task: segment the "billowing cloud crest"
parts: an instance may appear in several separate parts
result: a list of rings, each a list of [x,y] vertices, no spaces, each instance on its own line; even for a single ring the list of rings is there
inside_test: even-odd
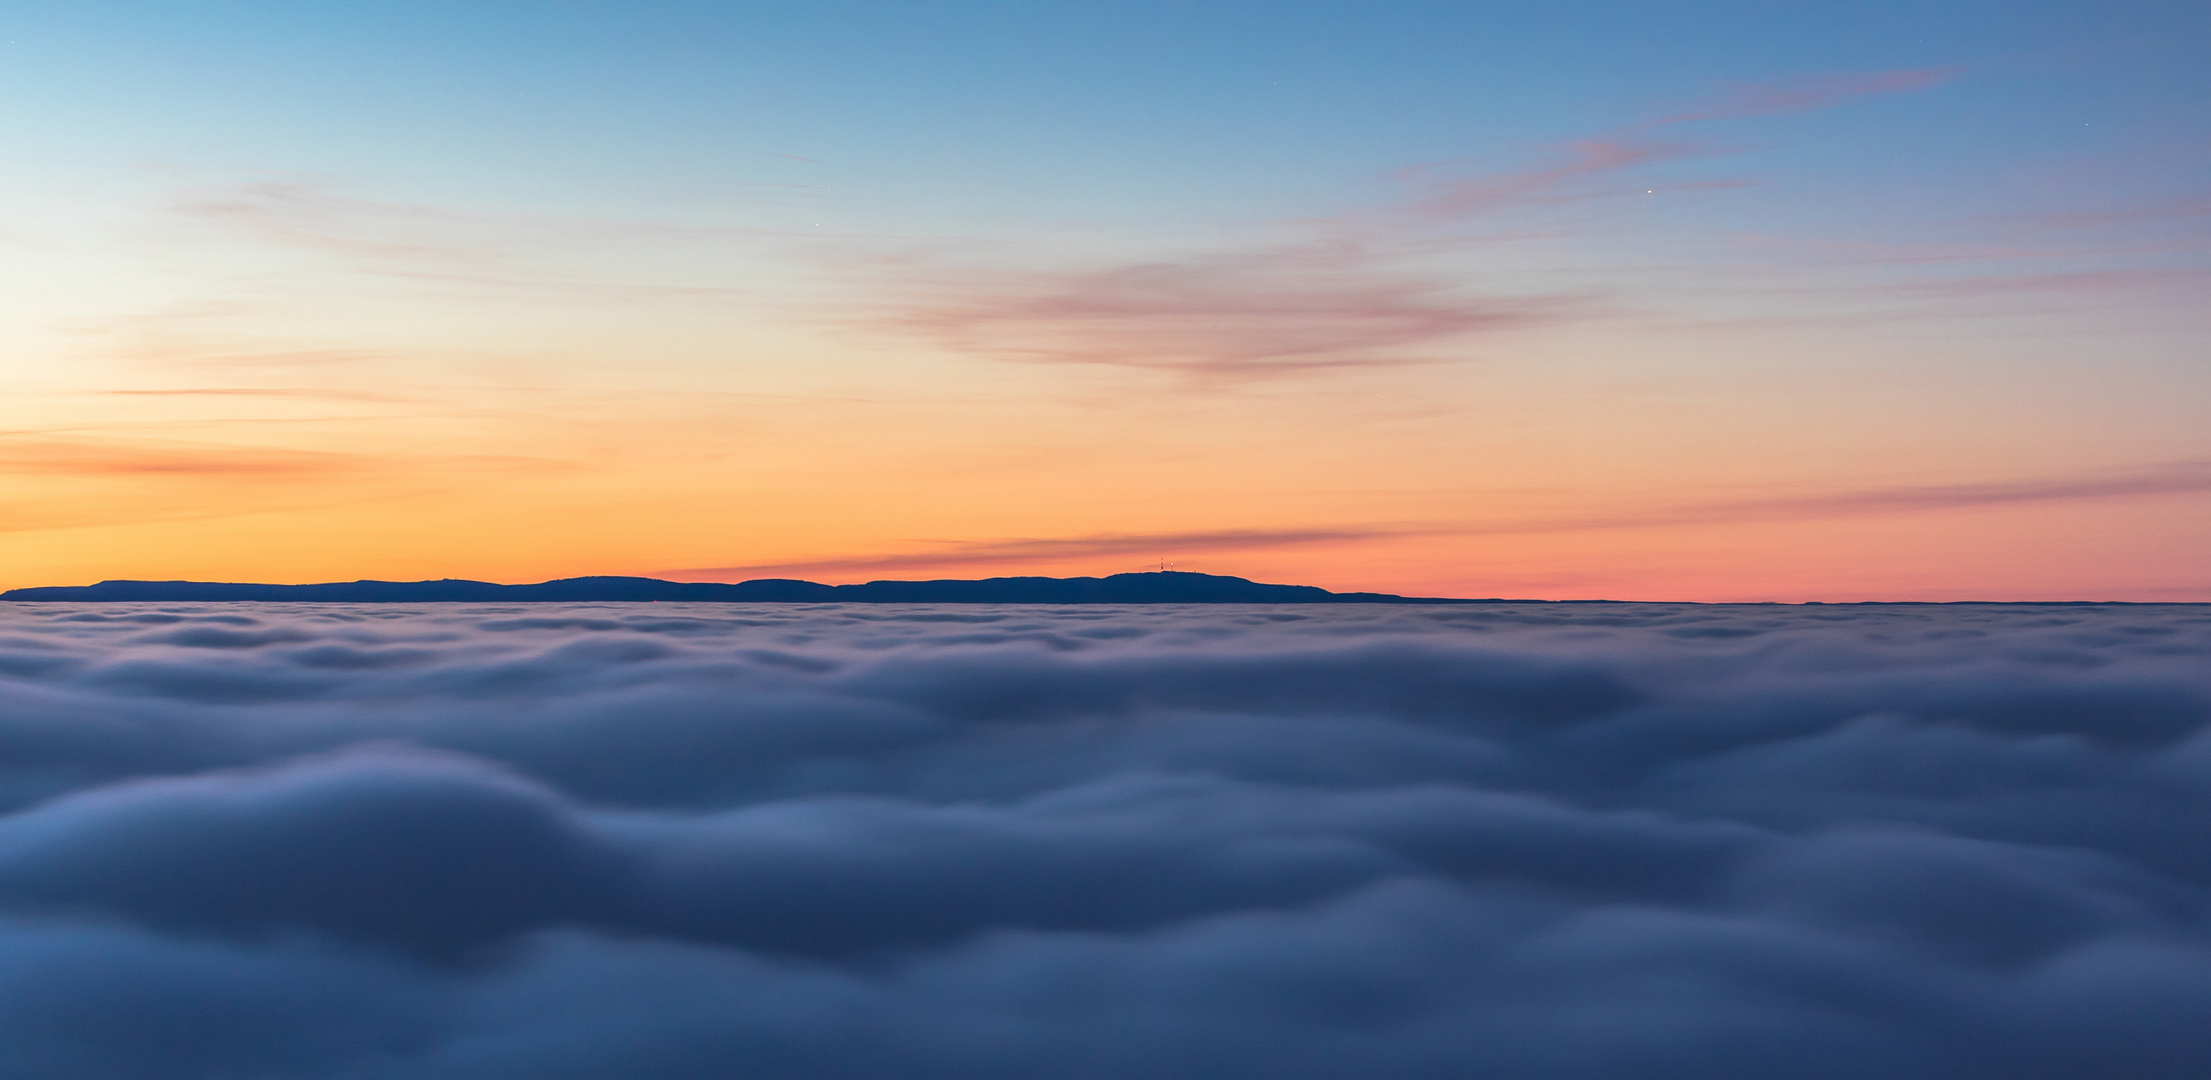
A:
[[[9,1078],[1135,1077],[2189,1077],[2211,1058],[2211,607],[1723,607],[1579,604],[1416,608],[1038,608],[688,605],[370,606],[20,604],[0,612],[0,1039]]]

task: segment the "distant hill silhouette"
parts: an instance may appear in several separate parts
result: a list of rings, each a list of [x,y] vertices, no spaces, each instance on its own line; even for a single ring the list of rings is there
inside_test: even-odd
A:
[[[978,580],[885,581],[833,586],[792,579],[761,579],[732,584],[677,582],[638,577],[594,576],[515,585],[453,579],[411,582],[364,581],[294,585],[176,581],[109,580],[92,585],[21,588],[0,593],[3,601],[109,601],[474,602],[631,602],[642,601],[934,603],[1142,604],[1161,603],[1347,603],[1436,604],[1495,602],[1368,593],[1336,593],[1313,586],[1264,584],[1237,577],[1173,571],[1118,574],[1100,578],[1001,577]]]

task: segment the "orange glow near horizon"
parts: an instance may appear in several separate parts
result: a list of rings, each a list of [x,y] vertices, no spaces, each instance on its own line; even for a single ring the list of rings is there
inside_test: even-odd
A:
[[[2211,599],[2200,539],[2211,532],[2211,469],[2198,463],[2003,477],[1915,472],[1880,458],[1806,479],[1807,462],[1754,453],[1762,424],[1684,440],[1673,416],[1616,415],[1616,429],[1549,446],[1522,428],[1541,424],[1525,398],[1486,428],[1463,422],[1477,405],[1407,412],[1340,392],[1324,401],[1289,393],[1152,398],[1137,394],[931,402],[677,400],[616,394],[518,392],[470,416],[450,401],[364,404],[271,395],[172,395],[132,400],[132,427],[12,441],[14,527],[2,534],[6,588],[112,578],[302,581],[460,577],[516,582],[602,573],[719,581],[784,575],[838,583],[889,578],[1104,575],[1173,562],[1180,569],[1357,590],[1423,595],[1692,600]],[[1386,486],[1360,474],[1396,463]]]

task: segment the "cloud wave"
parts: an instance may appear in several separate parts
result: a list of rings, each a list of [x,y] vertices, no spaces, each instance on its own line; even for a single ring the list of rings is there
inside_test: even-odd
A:
[[[2197,605],[1833,606],[1495,605],[1467,608],[1041,608],[748,605],[18,605],[0,611],[0,1026],[12,1077],[361,1077],[837,1076],[2176,1077],[2194,1074],[2211,1045],[2211,608]]]

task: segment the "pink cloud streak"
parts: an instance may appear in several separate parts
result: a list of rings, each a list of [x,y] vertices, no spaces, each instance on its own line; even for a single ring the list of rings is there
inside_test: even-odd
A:
[[[1538,535],[1953,511],[2009,505],[2211,494],[2211,460],[2164,463],[2104,474],[1844,490],[1797,496],[1717,501],[1611,515],[1491,522],[1446,522],[1293,528],[1097,534],[1070,537],[1001,539],[945,543],[909,551],[660,571],[660,575],[689,580],[735,580],[741,577],[949,570],[977,567],[1012,567],[1082,559],[1136,555],[1182,557],[1437,537],[1472,539],[1488,536]]]
[[[1391,206],[1282,224],[1306,238],[1218,250],[1208,254],[1072,270],[1005,269],[959,272],[933,267],[904,286],[912,298],[887,320],[889,326],[934,340],[951,351],[1006,360],[1110,366],[1181,373],[1200,385],[1226,385],[1316,371],[1441,362],[1466,338],[1587,314],[1590,296],[1503,292],[1443,271],[1412,267],[1410,255],[1461,253],[1480,243],[1459,231],[1469,222],[1508,211],[1626,194],[1590,182],[1668,163],[1732,152],[1700,140],[1658,137],[1659,130],[1696,121],[1807,111],[1874,94],[1924,89],[1954,76],[1947,68],[1817,77],[1792,84],[1734,89],[1708,108],[1669,116],[1613,134],[1561,143],[1538,168],[1460,176],[1457,162],[1425,163],[1396,171],[1408,194]],[[1719,181],[1679,186],[1725,187],[1741,181]]]

